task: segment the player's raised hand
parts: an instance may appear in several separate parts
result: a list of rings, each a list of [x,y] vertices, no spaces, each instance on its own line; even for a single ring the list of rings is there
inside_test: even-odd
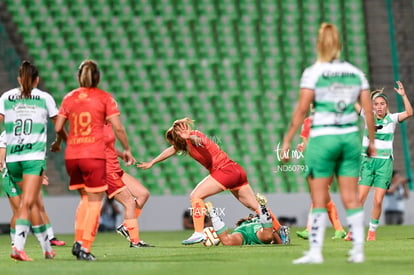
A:
[[[185,140],[190,138],[190,134],[191,130],[190,126],[186,123],[177,123],[175,124],[174,125],[174,129],[178,136],[179,135],[182,139],[186,139]]]
[[[405,94],[405,90],[403,84],[402,85],[401,81],[396,81],[396,82],[398,86],[398,88],[393,87],[395,88],[394,89],[399,95],[404,96]]]

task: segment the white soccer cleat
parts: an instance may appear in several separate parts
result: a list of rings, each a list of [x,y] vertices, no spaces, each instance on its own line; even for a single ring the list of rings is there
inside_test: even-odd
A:
[[[185,245],[190,245],[203,242],[206,240],[205,234],[204,236],[203,232],[195,232],[187,239],[182,241],[182,244]]]
[[[365,257],[363,251],[357,251],[353,249],[351,249],[348,253],[349,257],[348,258],[348,262],[351,263],[363,263],[365,261]]]
[[[319,264],[323,263],[323,258],[321,254],[312,253],[308,252],[305,252],[303,257],[297,259],[292,262],[294,264]]]

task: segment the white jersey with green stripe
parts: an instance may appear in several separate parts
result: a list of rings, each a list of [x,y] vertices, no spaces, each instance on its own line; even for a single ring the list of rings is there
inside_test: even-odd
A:
[[[369,85],[362,71],[349,63],[343,61],[335,60],[331,62],[318,62],[306,69],[302,75],[300,87],[310,89],[314,91],[314,106],[315,112],[313,117],[312,126],[309,137],[325,135],[330,135],[345,134],[358,131],[358,116],[354,108],[354,104],[358,100],[361,90],[369,90]]]
[[[20,98],[21,92],[19,88],[15,88],[4,93],[0,98],[0,114],[4,114],[4,121],[6,133],[7,150],[6,153],[6,162],[14,162],[30,160],[44,160],[46,156],[46,151],[47,129],[48,119],[57,115],[58,111],[56,104],[52,96],[48,93],[35,88],[31,92],[31,98]]]
[[[398,117],[400,113],[389,113],[381,119],[377,118],[375,114],[374,115],[376,128],[375,139],[375,147],[377,150],[377,156],[371,156],[371,158],[377,158],[386,159],[393,158],[393,143],[396,126],[399,122]],[[366,152],[369,143],[367,126],[365,124],[362,146],[362,155],[367,156]],[[362,117],[365,119],[365,114],[362,108],[360,115]]]

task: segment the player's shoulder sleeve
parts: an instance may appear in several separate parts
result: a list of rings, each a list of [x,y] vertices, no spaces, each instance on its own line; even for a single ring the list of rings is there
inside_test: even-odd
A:
[[[73,93],[73,91],[65,95],[63,99],[60,107],[58,113],[58,115],[66,118],[68,117],[69,109],[70,102],[72,97],[71,96]]]
[[[3,93],[0,97],[0,114],[4,115],[5,113],[5,101],[8,99],[9,95],[16,89],[12,89],[12,90],[7,91]]]
[[[315,64],[311,66],[305,69],[305,70],[302,74],[300,82],[300,88],[303,88],[314,89],[316,85],[316,82],[318,78],[317,70],[318,66]]]
[[[119,115],[120,113],[117,103],[113,96],[110,93],[106,92],[103,91],[105,107],[106,107],[106,118],[108,118],[115,115]]]
[[[55,117],[58,113],[58,109],[55,101],[51,94],[47,93],[48,92],[43,92],[45,100],[46,100],[46,104],[49,116],[50,117]]]
[[[394,124],[396,124],[400,122],[398,118],[401,113],[390,113],[389,115]]]
[[[348,62],[344,62],[350,66],[352,71],[358,76],[361,82],[361,90],[369,90],[370,88],[369,83],[364,72],[360,69],[354,65]]]

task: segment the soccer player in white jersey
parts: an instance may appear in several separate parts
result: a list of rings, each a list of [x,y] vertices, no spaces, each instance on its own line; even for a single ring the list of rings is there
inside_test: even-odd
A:
[[[4,121],[6,133],[6,162],[10,179],[14,182],[21,182],[22,197],[16,216],[16,234],[14,244],[12,250],[11,257],[17,260],[24,261],[31,261],[32,259],[27,256],[24,250],[26,239],[31,226],[41,244],[45,259],[53,259],[55,256],[55,251],[51,248],[46,231],[46,227],[42,222],[39,211],[36,207],[36,201],[39,197],[45,167],[46,147],[47,129],[48,117],[55,121],[58,111],[54,100],[51,95],[36,88],[39,81],[38,69],[28,61],[23,61],[20,67],[19,72],[18,80],[20,87],[5,92],[0,98],[0,123]]]
[[[349,252],[348,262],[360,263],[364,261],[364,243],[363,210],[357,195],[357,186],[359,170],[361,146],[358,124],[358,117],[353,105],[359,100],[367,112],[366,119],[368,130],[369,142],[367,150],[368,155],[375,155],[376,151],[374,146],[375,128],[369,93],[369,85],[362,71],[349,63],[339,60],[341,46],[337,29],[333,24],[323,23],[319,29],[317,45],[318,55],[317,62],[305,70],[301,79],[299,101],[292,117],[290,125],[283,141],[282,153],[287,161],[289,154],[290,142],[302,124],[312,102],[315,110],[308,143],[304,152],[305,160],[308,170],[306,175],[314,207],[311,214],[312,223],[309,238],[310,250],[303,256],[293,261],[294,264],[310,264],[323,263],[322,248],[328,216],[326,206],[329,199],[328,186],[333,176],[337,177],[342,200],[346,209],[347,221],[353,234],[353,247]]]
[[[5,161],[6,155],[6,149],[7,145],[6,138],[6,131],[3,131],[0,135],[0,172],[2,173],[3,183],[3,190],[6,194],[8,198],[11,209],[13,214],[10,221],[10,233],[11,243],[13,247],[16,233],[15,227],[16,217],[17,212],[20,204],[22,191],[18,183],[12,181],[9,177]],[[46,225],[47,230],[46,230],[49,241],[51,245],[60,246],[65,245],[65,242],[57,239],[54,235],[54,231],[47,214],[44,206],[42,194],[41,193],[36,203],[39,209],[42,220],[42,224]],[[48,179],[46,175],[44,175],[43,180],[43,185],[48,184]],[[41,239],[43,240],[43,236]]]
[[[402,83],[397,81],[398,88],[393,89],[402,97],[405,111],[398,113],[390,113],[388,107],[388,97],[380,90],[372,91],[371,98],[374,114],[376,128],[375,139],[375,146],[377,149],[377,155],[368,160],[365,150],[362,151],[362,158],[359,183],[359,198],[362,204],[364,204],[371,188],[374,187],[373,207],[371,213],[367,241],[372,241],[376,240],[376,230],[378,226],[382,210],[382,204],[385,194],[391,183],[393,167],[393,142],[395,129],[397,124],[407,119],[413,115],[413,110],[409,101]],[[355,104],[355,109],[362,117],[366,116],[364,111],[359,104]],[[368,139],[365,131],[363,139],[363,150],[368,146]],[[349,233],[345,240],[351,240],[352,237]]]

